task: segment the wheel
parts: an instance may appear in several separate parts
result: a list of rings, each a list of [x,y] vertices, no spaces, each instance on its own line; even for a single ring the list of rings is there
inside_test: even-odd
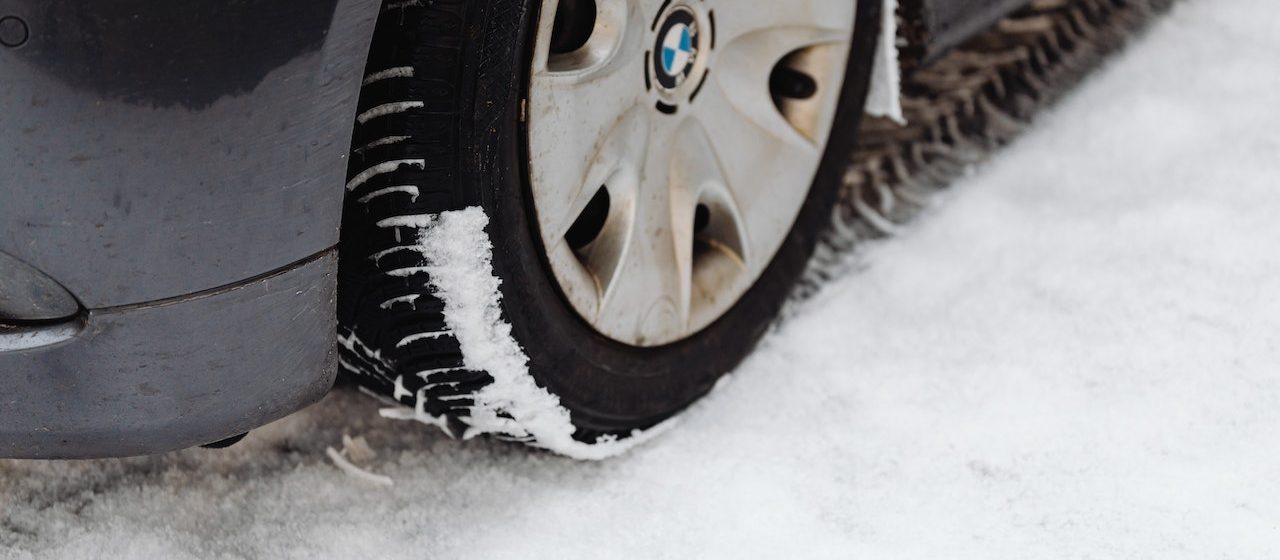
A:
[[[413,408],[405,414],[464,438],[486,433],[589,459],[617,453],[701,397],[744,358],[773,321],[827,224],[865,99],[879,26],[879,0],[437,0],[428,3],[387,0],[379,17],[357,116],[343,221],[339,278],[340,364],[351,379]]]

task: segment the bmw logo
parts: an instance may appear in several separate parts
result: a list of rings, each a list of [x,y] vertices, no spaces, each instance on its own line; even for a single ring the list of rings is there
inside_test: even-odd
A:
[[[698,55],[698,45],[699,29],[696,16],[690,9],[681,6],[673,8],[657,32],[657,44],[654,50],[654,64],[656,81],[665,90],[675,90],[685,83],[694,70]]]

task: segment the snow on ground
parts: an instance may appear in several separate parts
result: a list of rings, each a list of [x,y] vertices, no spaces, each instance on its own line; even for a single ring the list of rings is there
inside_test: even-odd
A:
[[[718,393],[685,416],[677,429],[619,459],[589,464],[489,441],[453,442],[427,426],[378,418],[376,403],[348,391],[259,432],[229,451],[192,450],[159,457],[78,463],[0,462],[0,549],[6,557],[757,558],[1267,558],[1280,546],[1280,13],[1271,0],[1198,0],[1182,4],[1147,37],[1040,122],[1036,130],[966,181],[904,236],[866,248],[856,270],[804,305]],[[364,438],[378,455],[366,468],[395,480],[390,488],[344,474],[325,457],[327,446],[341,447],[343,434]],[[346,456],[368,460],[356,445]]]

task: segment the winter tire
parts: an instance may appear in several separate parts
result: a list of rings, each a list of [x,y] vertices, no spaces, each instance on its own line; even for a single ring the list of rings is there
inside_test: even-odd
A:
[[[878,0],[386,0],[377,25],[354,134],[340,250],[339,307],[341,364],[350,378],[413,409],[411,417],[438,424],[456,437],[488,433],[587,458],[611,454],[696,401],[744,358],[773,321],[828,223],[865,100],[880,21]],[[488,303],[495,311],[484,342],[460,313],[442,266],[473,255],[499,288]],[[466,218],[481,240],[447,238]],[[518,352],[519,360],[493,361],[504,348]]]

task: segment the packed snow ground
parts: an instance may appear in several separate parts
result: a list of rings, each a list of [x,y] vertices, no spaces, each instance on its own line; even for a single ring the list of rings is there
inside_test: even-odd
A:
[[[351,392],[336,392],[321,405],[266,428],[228,451],[191,450],[159,457],[78,463],[0,462],[0,554],[6,557],[749,558],[1270,558],[1280,546],[1280,17],[1271,0],[1191,0],[1045,118],[1034,131],[962,184],[902,237],[864,248],[855,270],[803,305],[713,397],[684,416],[676,429],[616,460],[582,463],[491,441],[454,442],[428,426],[378,418],[378,404]],[[376,458],[357,445],[347,454],[395,482],[391,488],[345,474],[325,456],[327,446],[341,447],[344,434],[366,439]]]

